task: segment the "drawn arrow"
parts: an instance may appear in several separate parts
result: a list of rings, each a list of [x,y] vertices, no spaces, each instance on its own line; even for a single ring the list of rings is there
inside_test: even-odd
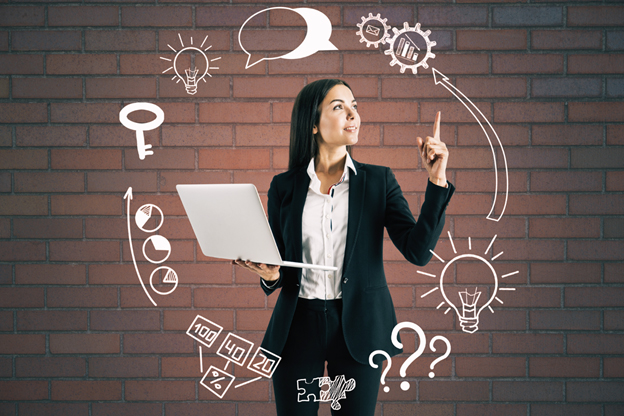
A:
[[[496,132],[488,120],[477,106],[457,88],[449,82],[449,78],[436,69],[432,68],[435,85],[441,85],[457,98],[468,110],[479,124],[485,135],[489,143],[492,152],[493,158],[495,177],[495,189],[494,198],[491,209],[486,218],[493,221],[499,221],[502,217],[506,207],[508,199],[509,187],[509,182],[507,162],[503,146]],[[498,174],[496,154],[494,146],[488,133],[481,120],[484,120],[492,135],[495,137],[503,158],[505,170],[505,201],[501,212],[497,219],[495,214],[493,214],[498,196]],[[481,117],[481,119],[477,116],[473,110],[476,110]]]
[[[133,247],[131,234],[130,213],[130,202],[133,198],[132,189],[130,186],[124,196],[124,199],[127,199],[127,223],[129,242],[133,263],[139,280],[142,287],[145,293],[154,306],[157,306],[156,302],[152,298],[146,288],[143,282],[137,265]]]

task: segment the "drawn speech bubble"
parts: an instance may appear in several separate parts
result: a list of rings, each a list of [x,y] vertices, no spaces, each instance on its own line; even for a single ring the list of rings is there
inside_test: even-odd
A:
[[[256,64],[265,60],[284,59],[289,59],[291,60],[304,58],[310,56],[319,51],[334,50],[339,49],[329,41],[332,33],[332,26],[328,17],[323,13],[315,9],[307,8],[272,7],[260,11],[254,14],[247,19],[240,28],[238,37],[241,48],[248,56],[245,70]],[[241,38],[241,34],[246,24],[257,15],[275,9],[287,10],[295,12],[301,16],[305,21],[307,26],[307,32],[305,37],[300,45],[290,52],[280,56],[272,57],[252,57],[252,53],[248,52],[242,43]]]

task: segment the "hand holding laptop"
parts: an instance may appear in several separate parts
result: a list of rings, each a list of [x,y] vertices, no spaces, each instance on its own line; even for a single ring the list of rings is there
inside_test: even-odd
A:
[[[270,265],[262,263],[256,263],[249,261],[245,261],[238,259],[240,260],[233,260],[232,263],[246,269],[256,273],[263,279],[267,281],[274,281],[279,279],[280,275],[279,271],[280,265]]]

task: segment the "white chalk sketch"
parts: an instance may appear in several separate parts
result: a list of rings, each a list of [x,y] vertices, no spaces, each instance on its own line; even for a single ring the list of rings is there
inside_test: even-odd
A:
[[[401,377],[405,378],[407,374],[407,370],[412,363],[419,357],[422,355],[426,346],[426,335],[420,326],[412,322],[406,321],[397,324],[393,329],[391,336],[391,340],[394,346],[401,349],[403,348],[403,344],[399,341],[398,337],[400,329],[413,329],[418,336],[418,347],[402,365],[399,372]],[[399,385],[403,391],[407,391],[410,387],[410,383],[408,381],[404,381]]]
[[[461,102],[475,119],[478,123],[487,138],[492,153],[495,179],[495,191],[491,209],[486,218],[493,221],[499,221],[503,215],[507,205],[509,189],[509,179],[507,162],[504,148],[498,135],[487,118],[476,105],[457,88],[449,80],[446,76],[436,69],[432,68],[434,84],[443,86]],[[499,184],[496,147],[499,148],[504,163],[505,179],[505,192],[504,203],[501,211],[498,216],[494,213],[499,192]],[[493,143],[491,136],[496,137],[496,143]],[[484,125],[485,122],[487,129]]]
[[[390,388],[384,384],[386,384],[385,376],[386,377],[392,365],[392,360],[389,354],[382,350],[377,350],[372,352],[369,356],[369,365],[374,368],[378,368],[378,364],[375,363],[373,359],[375,355],[383,355],[386,359],[388,361],[388,365],[386,367],[383,371],[380,380],[381,384],[384,385],[383,389],[386,394],[390,391]]]
[[[171,253],[171,245],[168,240],[164,237],[160,235],[153,235],[144,241],[142,248],[143,255],[150,263],[155,264],[159,264],[167,260]],[[165,253],[163,258],[159,260],[155,260],[150,258],[146,253],[146,247],[150,246],[156,251]]]
[[[149,280],[150,286],[154,292],[160,295],[165,296],[171,294],[177,288],[178,284],[178,277],[176,272],[171,268],[167,266],[161,266],[153,270],[150,276]],[[153,280],[155,274],[162,270],[165,274],[162,283],[170,284],[174,286],[167,291],[160,291],[154,287]]]
[[[332,33],[332,27],[331,22],[325,14],[318,10],[306,8],[271,7],[257,12],[252,15],[244,22],[239,31],[238,37],[239,43],[242,49],[248,56],[245,70],[265,60],[286,59],[291,60],[304,58],[310,56],[319,51],[324,51],[337,50],[338,48],[329,41]],[[305,37],[301,44],[292,51],[282,56],[272,57],[258,56],[252,58],[252,53],[246,49],[241,40],[241,34],[247,23],[253,18],[259,14],[278,9],[292,11],[298,14],[305,20],[307,27],[307,32]]]
[[[170,67],[161,72],[164,73],[172,70],[177,74],[170,79],[177,80],[176,83],[182,82],[185,87],[187,94],[192,95],[196,94],[199,80],[206,83],[205,76],[212,77],[209,70],[217,70],[220,68],[215,66],[210,66],[212,62],[222,59],[218,57],[210,60],[204,52],[209,50],[212,46],[211,44],[204,49],[203,48],[209,35],[206,35],[199,47],[193,46],[193,37],[190,37],[190,47],[185,45],[179,32],[178,36],[181,45],[181,49],[177,50],[169,44],[167,46],[176,53],[174,60],[164,57],[160,57],[161,60],[172,62]],[[194,59],[191,60],[191,66],[187,69],[179,58],[183,53],[187,53],[192,54]],[[202,73],[198,77],[200,70]],[[199,68],[204,67],[203,71]]]
[[[216,354],[232,362],[237,365],[243,366],[247,358],[253,347],[254,343],[247,340],[233,333],[229,333],[219,348]]]
[[[432,371],[428,374],[430,378],[434,378],[435,374],[433,371],[436,364],[444,360],[450,355],[451,351],[451,345],[449,340],[445,337],[439,335],[432,338],[429,345],[431,350],[436,353],[436,349],[434,345],[436,341],[441,340],[444,342],[447,348],[444,354],[436,359],[430,364],[430,368]]]
[[[234,376],[224,371],[213,366],[211,366],[201,380],[200,384],[214,394],[219,398],[222,399],[228,390],[235,380]]]
[[[491,263],[502,255],[502,251],[495,255],[489,260],[482,256],[470,253],[458,255],[447,262],[434,252],[431,251],[433,255],[445,265],[440,276],[440,281],[439,286],[427,292],[420,297],[423,298],[439,290],[444,300],[435,309],[439,309],[446,304],[449,305],[444,313],[448,313],[452,308],[457,314],[459,318],[462,331],[469,333],[473,333],[478,330],[479,316],[484,309],[489,309],[493,314],[494,312],[490,304],[495,300],[501,304],[504,302],[497,296],[499,291],[515,291],[515,288],[505,287],[499,288],[499,281],[497,273]],[[489,286],[485,286],[480,291],[478,286],[474,286],[474,291],[470,291],[467,287],[464,291],[459,292],[456,298],[447,294],[449,285],[444,282],[444,277],[452,264],[461,259],[472,259],[477,260],[483,263],[487,266],[491,273],[493,285],[490,296],[487,295]],[[492,246],[497,236],[495,234],[484,253],[485,256]],[[448,232],[449,239],[451,243],[454,253],[458,254],[450,232]],[[501,279],[519,273],[519,270],[503,275],[502,274]],[[436,278],[437,276],[433,274],[417,271],[417,273]],[[479,306],[478,301],[483,299],[488,296],[488,299]],[[473,249],[469,238],[469,252]],[[485,293],[484,297],[480,296]]]
[[[222,331],[223,327],[199,315],[197,315],[186,332],[189,336],[196,340],[208,348],[212,346]]]
[[[129,244],[131,255],[137,276],[142,287],[146,295],[153,305],[157,306],[156,302],[153,299],[147,290],[144,284],[139,271],[134,252],[133,248],[133,244],[131,231],[130,214],[130,203],[133,198],[132,189],[130,186],[124,196],[124,199],[127,199],[127,225]]]
[[[161,108],[154,104],[143,102],[127,104],[120,112],[119,117],[121,124],[128,129],[136,131],[137,147],[138,156],[140,160],[144,160],[147,155],[152,155],[155,153],[151,150],[147,150],[152,148],[151,144],[145,144],[144,131],[149,131],[157,128],[164,122],[164,113]],[[131,113],[140,110],[147,111],[152,113],[157,117],[153,120],[146,123],[139,123],[131,121],[127,116]]]
[[[387,19],[382,19],[379,13],[374,17],[370,12],[368,17],[361,16],[362,22],[355,25],[360,29],[355,33],[360,36],[360,43],[366,42],[367,47],[373,46],[377,49],[379,44],[385,44],[390,35],[389,34],[390,26],[386,24]]]
[[[150,286],[157,294],[165,296],[170,294],[177,288],[179,281],[178,275],[172,268],[165,266],[161,266],[153,270],[150,275],[149,282]],[[165,237],[158,235],[153,235],[144,241],[142,248],[143,255],[147,260],[153,264],[158,264],[164,262],[171,255],[171,246],[169,242]],[[164,216],[161,209],[152,204],[145,204],[137,210],[135,217],[135,222],[138,228],[145,232],[155,232],[161,227],[164,221]],[[155,307],[157,305],[145,286],[138,267],[134,250],[132,236],[132,230],[130,218],[131,206],[131,201],[133,198],[132,187],[129,187],[123,198],[127,200],[127,225],[129,245],[132,259],[136,273],[142,288],[148,298]],[[154,277],[158,271],[163,271],[164,275],[162,283],[174,286],[167,291],[161,291],[156,289],[153,282]],[[154,260],[148,257],[146,253],[146,247],[151,246],[155,251],[166,253],[163,259],[159,260]],[[155,210],[159,212],[161,217],[157,227],[150,229],[146,229],[145,226],[152,218]]]
[[[435,58],[435,54],[431,53],[431,48],[437,44],[429,39],[430,31],[422,31],[420,23],[416,23],[415,27],[411,28],[407,22],[404,22],[403,29],[399,30],[395,28],[391,28],[395,35],[387,40],[389,48],[383,53],[392,57],[390,64],[391,66],[400,65],[400,73],[405,73],[406,69],[411,69],[413,74],[417,74],[418,67],[422,67],[426,70],[429,66],[426,60]]]
[[[407,370],[412,363],[423,354],[426,346],[426,336],[424,331],[418,324],[407,321],[396,324],[391,334],[391,341],[396,348],[402,349],[403,345],[399,339],[399,332],[403,329],[411,329],[415,331],[417,336],[418,347],[400,367],[399,374],[404,379],[407,375]],[[378,364],[374,362],[375,355],[382,355],[388,360],[388,364],[382,374],[380,381],[384,388],[384,392],[389,392],[390,388],[386,385],[385,378],[392,365],[392,360],[388,353],[382,350],[375,350],[369,356],[369,365],[374,368],[378,368]],[[441,340],[446,344],[447,348],[445,354],[433,361],[430,366],[431,371],[428,376],[431,378],[435,377],[433,370],[436,364],[445,359],[450,355],[451,349],[450,341],[445,337],[438,335],[431,339],[430,348],[433,352],[437,352],[434,346],[435,341]],[[401,382],[400,386],[403,391],[409,390],[411,384],[405,380]]]
[[[225,372],[230,362],[243,366],[253,347],[254,343],[232,333],[228,334],[216,353],[227,360],[225,366],[222,370],[213,366],[207,371],[200,383],[219,398],[223,397],[235,379],[235,377]],[[281,361],[281,357],[259,346],[249,361],[247,368],[261,376],[246,381],[233,387],[238,388],[262,379],[263,377],[270,378]],[[186,332],[191,337],[208,348],[212,347],[224,328],[201,315],[197,315]],[[202,348],[200,344],[199,348],[200,370],[203,374],[203,363]]]
[[[281,357],[261,347],[258,347],[247,367],[249,370],[253,371],[262,376],[267,378],[271,378],[280,361],[281,361]]]
[[[136,210],[135,217],[135,222],[138,228],[145,232],[149,233],[157,231],[161,227],[164,222],[164,216],[161,209],[157,206],[153,204],[145,204]],[[160,220],[157,226],[152,229],[148,229],[144,228],[148,221],[153,218],[154,210],[158,212],[160,216]]]
[[[298,394],[298,402],[309,402],[311,399],[315,402],[331,402],[331,409],[340,411],[341,407],[339,400],[346,399],[346,393],[354,390],[356,386],[356,381],[352,378],[347,381],[345,375],[339,375],[332,381],[330,377],[317,377],[308,383],[306,379],[297,379],[297,388],[300,392]],[[325,390],[321,389],[324,385],[329,387]]]
[[[203,373],[203,353],[201,345],[199,347],[200,368],[200,373]]]

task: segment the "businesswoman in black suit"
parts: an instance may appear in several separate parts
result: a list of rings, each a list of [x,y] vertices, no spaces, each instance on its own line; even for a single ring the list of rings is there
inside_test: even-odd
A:
[[[339,402],[342,409],[331,413],[340,415],[367,416],[374,414],[382,367],[372,368],[367,360],[371,352],[381,348],[392,356],[402,352],[391,344],[390,335],[397,320],[384,273],[382,252],[385,226],[392,241],[408,261],[420,266],[426,265],[444,226],[445,209],[455,188],[446,179],[448,151],[439,138],[440,113],[436,117],[433,137],[417,138],[421,159],[429,174],[424,201],[419,217],[415,220],[391,170],[386,167],[358,163],[349,156],[349,148],[357,143],[360,123],[356,102],[349,86],[344,81],[329,79],[312,82],[299,93],[292,111],[289,170],[274,177],[268,193],[268,219],[282,258],[292,261],[311,263],[338,267],[338,272],[299,269],[239,261],[235,263],[260,275],[261,286],[267,295],[282,288],[261,346],[283,357],[273,376],[277,413],[281,416],[317,415],[319,382],[312,379],[323,376],[325,362],[331,380],[340,375],[356,380],[356,387]]]

